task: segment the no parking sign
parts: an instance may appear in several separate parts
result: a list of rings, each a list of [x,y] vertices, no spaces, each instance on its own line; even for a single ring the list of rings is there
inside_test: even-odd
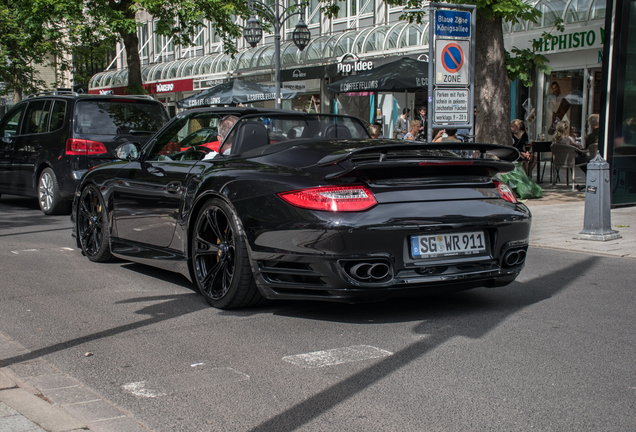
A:
[[[470,85],[470,40],[459,40],[437,39],[435,43],[436,62],[435,63],[435,85],[445,86]]]

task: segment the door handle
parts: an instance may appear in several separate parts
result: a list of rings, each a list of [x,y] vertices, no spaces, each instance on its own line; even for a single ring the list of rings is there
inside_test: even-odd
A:
[[[165,176],[165,172],[163,169],[159,168],[152,167],[148,167],[147,170],[148,173],[161,177]]]
[[[180,191],[181,187],[181,182],[176,181],[174,182],[168,183],[166,186],[166,191],[170,193],[177,193]]]

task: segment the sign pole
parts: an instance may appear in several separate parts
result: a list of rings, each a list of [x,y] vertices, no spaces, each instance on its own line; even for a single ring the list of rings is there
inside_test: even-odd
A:
[[[435,11],[436,9],[433,3],[429,3],[429,51],[428,74],[428,104],[427,113],[428,117],[427,128],[427,142],[432,142],[433,138],[432,136],[433,132],[433,105],[434,71],[434,37],[435,15]]]
[[[475,93],[474,89],[475,60],[476,5],[429,3],[429,63],[428,110],[430,119],[427,138],[429,142],[433,140],[433,126],[448,128],[466,128],[470,130],[470,135],[474,135],[474,107]]]

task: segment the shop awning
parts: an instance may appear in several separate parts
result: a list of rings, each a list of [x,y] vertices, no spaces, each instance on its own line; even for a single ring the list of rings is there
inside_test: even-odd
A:
[[[224,105],[242,103],[250,103],[276,99],[275,87],[252,82],[235,79],[228,82],[217,85],[200,93],[177,102],[178,108],[190,108],[199,106],[214,105]],[[292,99],[296,97],[297,92],[282,88],[280,89],[282,99]]]
[[[331,84],[327,88],[330,93],[366,92],[370,91],[381,92],[391,92],[423,90],[428,88],[428,62],[420,61],[409,58],[404,58],[349,77]]]

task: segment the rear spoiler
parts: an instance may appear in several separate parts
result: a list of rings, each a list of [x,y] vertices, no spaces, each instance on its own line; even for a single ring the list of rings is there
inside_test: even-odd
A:
[[[435,143],[429,144],[422,143],[418,144],[394,144],[368,147],[340,152],[336,152],[321,159],[316,165],[323,167],[341,164],[342,171],[326,175],[325,180],[330,180],[349,175],[366,173],[368,175],[390,172],[406,175],[414,173],[421,173],[422,167],[428,167],[428,173],[454,166],[461,166],[466,168],[462,172],[477,172],[493,174],[497,172],[503,173],[512,171],[514,167],[513,163],[519,156],[517,149],[513,147],[490,144],[464,143]],[[451,157],[417,154],[418,151],[429,151],[432,150],[454,150],[461,151],[470,150],[480,152],[479,157],[475,158]],[[370,160],[354,162],[350,159],[379,156]],[[412,153],[395,157],[390,154],[405,151]],[[499,159],[485,158],[487,153],[495,156]]]
[[[363,156],[366,154],[377,154],[386,155],[392,152],[410,150],[416,151],[421,150],[471,150],[480,152],[480,159],[484,159],[487,153],[495,156],[501,160],[511,162],[516,161],[519,157],[519,152],[515,147],[493,144],[465,143],[461,142],[453,143],[447,142],[441,143],[393,144],[367,147],[339,152],[334,153],[323,158],[316,164],[319,166],[327,166],[337,164],[350,159],[355,156]],[[379,162],[384,161],[381,156]]]

